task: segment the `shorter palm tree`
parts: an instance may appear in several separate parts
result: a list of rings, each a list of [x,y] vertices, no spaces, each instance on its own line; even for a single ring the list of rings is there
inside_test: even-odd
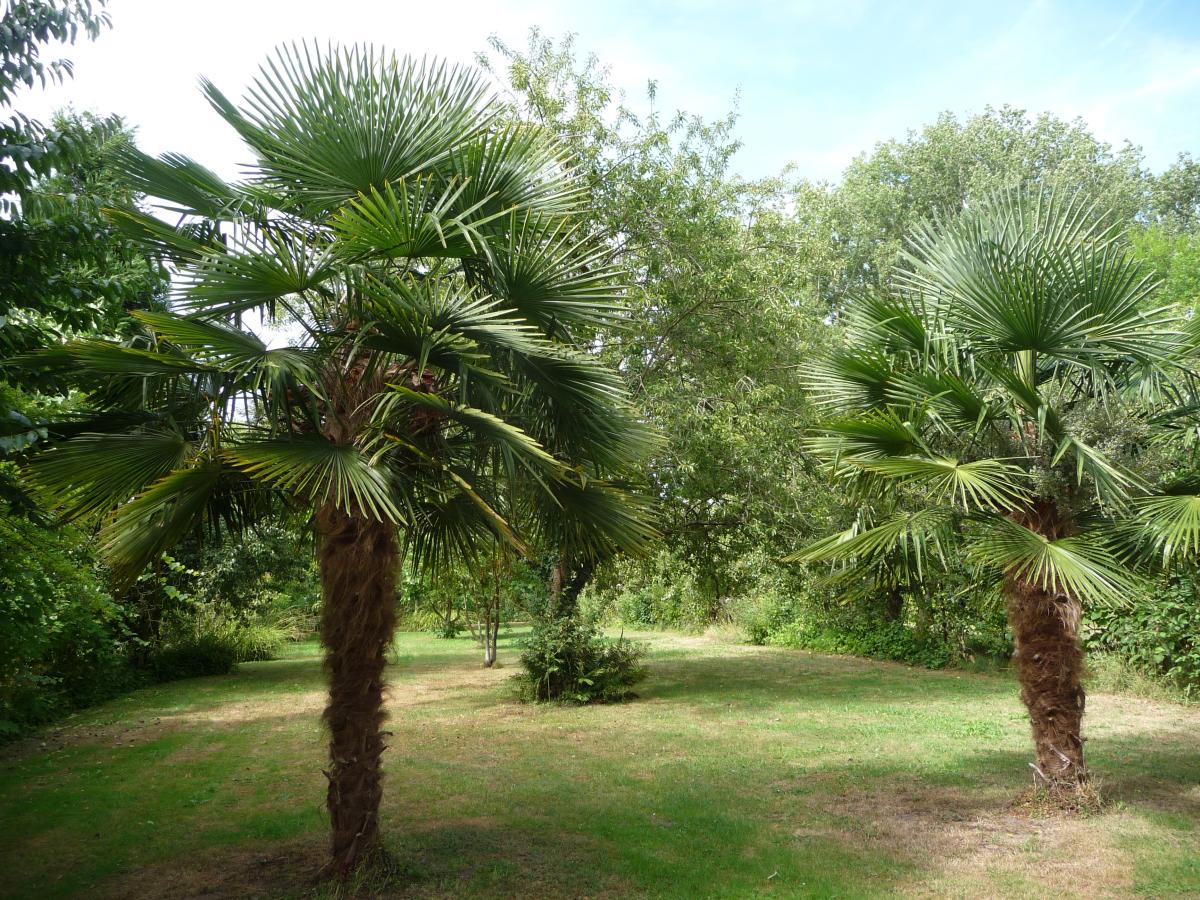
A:
[[[945,552],[961,553],[1001,585],[1014,638],[1022,698],[1030,715],[1039,776],[1056,790],[1087,782],[1081,726],[1085,701],[1079,628],[1082,603],[1119,603],[1136,585],[1140,563],[1149,554],[1166,560],[1196,557],[1200,551],[1200,479],[1162,462],[1161,441],[1171,441],[1170,424],[1189,411],[1197,376],[1196,326],[1174,310],[1154,307],[1154,283],[1126,253],[1120,233],[1083,204],[1046,195],[1008,194],[966,211],[955,221],[924,226],[912,236],[906,268],[895,275],[894,289],[856,300],[847,311],[844,344],[812,366],[807,379],[828,417],[810,442],[864,510],[890,506],[898,511],[820,540],[792,558],[843,563],[866,575],[901,567],[924,578]]]
[[[131,208],[115,214],[124,229],[172,260],[178,273],[175,312],[137,313],[144,332],[129,344],[77,341],[29,362],[73,371],[89,388],[96,415],[59,432],[59,444],[32,462],[29,474],[64,517],[99,520],[101,548],[118,579],[127,582],[174,543],[197,529],[244,528],[262,515],[273,494],[311,512],[316,529],[323,598],[322,636],[330,678],[328,795],[334,871],[347,873],[378,846],[385,653],[395,626],[395,581],[402,554],[425,571],[500,542],[516,553],[543,535],[565,531],[590,554],[639,549],[654,537],[646,504],[625,483],[651,444],[649,434],[628,403],[621,379],[586,349],[596,330],[619,317],[622,291],[602,240],[579,229],[586,193],[556,142],[534,126],[512,121],[474,73],[399,59],[363,48],[324,51],[285,48],[263,71],[241,108],[207,84],[212,107],[241,135],[254,156],[247,182],[231,185],[185,157],[128,154],[125,165],[139,189],[175,215],[175,226]],[[242,322],[277,315],[292,324],[294,344],[271,349]]]

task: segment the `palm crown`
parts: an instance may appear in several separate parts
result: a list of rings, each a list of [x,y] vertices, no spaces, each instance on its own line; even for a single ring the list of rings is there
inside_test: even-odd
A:
[[[241,526],[262,511],[264,486],[318,507],[327,502],[402,526],[414,553],[429,562],[470,547],[483,531],[517,543],[516,528],[591,556],[639,546],[651,536],[644,503],[618,481],[638,462],[650,438],[629,407],[619,377],[599,365],[583,345],[618,316],[621,290],[602,242],[575,223],[584,195],[560,147],[539,129],[509,119],[472,72],[396,59],[361,48],[325,53],[306,47],[284,49],[263,71],[239,108],[207,81],[205,95],[255,154],[246,181],[232,185],[186,157],[128,154],[124,161],[137,187],[178,220],[175,225],[131,208],[114,213],[122,229],[162,251],[177,266],[177,312],[140,313],[144,336],[123,346],[91,341],[71,343],[39,360],[103,378],[93,395],[105,411],[63,430],[72,438],[34,462],[33,476],[67,516],[104,515],[102,545],[116,572],[127,578],[197,524]],[[270,348],[241,322],[261,314],[282,317],[300,337],[294,346]]]
[[[1200,500],[1193,481],[1171,466],[1167,481],[1154,485],[1156,463],[1186,414],[1195,379],[1195,325],[1175,310],[1153,306],[1153,282],[1122,249],[1121,236],[1089,207],[1050,196],[1001,195],[947,225],[929,224],[913,235],[905,269],[896,274],[893,291],[856,300],[848,310],[845,346],[814,365],[807,378],[830,417],[810,443],[864,502],[864,509],[884,509],[883,518],[860,517],[856,525],[797,553],[796,559],[852,561],[866,567],[898,559],[913,567],[944,549],[947,540],[964,539],[969,555],[989,568],[1029,578],[1048,589],[1065,590],[1082,600],[1114,599],[1124,590],[1131,550],[1152,547],[1172,559],[1200,553]]]

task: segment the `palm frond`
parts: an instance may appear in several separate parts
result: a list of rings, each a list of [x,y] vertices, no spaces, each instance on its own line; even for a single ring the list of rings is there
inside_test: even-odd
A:
[[[562,471],[563,464],[550,455],[538,442],[520,428],[492,414],[476,408],[457,403],[435,394],[414,390],[401,384],[388,384],[389,394],[381,398],[376,418],[387,433],[391,422],[406,423],[412,419],[405,412],[415,408],[429,411],[461,425],[482,439],[511,453],[532,471],[553,475]]]
[[[316,290],[336,276],[339,270],[326,243],[278,230],[259,230],[232,250],[226,247],[201,254],[182,270],[179,287],[183,308],[191,313],[214,317],[236,315],[251,309],[266,308],[272,316],[285,299]]]
[[[1069,363],[1094,364],[1095,360],[1167,359],[1180,321],[1169,309],[1151,309],[1147,302],[1156,282],[1120,245],[1120,232],[1081,200],[1010,192],[993,196],[949,223],[929,223],[915,230],[908,259],[912,267],[898,272],[898,282],[913,294],[929,298],[938,308],[938,316],[980,349],[1014,354],[1033,353]]]
[[[363,342],[365,346],[411,359],[422,370],[432,364],[450,371],[465,363],[483,362],[499,351],[506,351],[520,357],[526,354],[541,355],[553,349],[533,327],[512,316],[497,300],[466,288],[454,277],[377,276],[372,274],[361,285],[361,313],[370,324]]]
[[[646,495],[612,482],[568,477],[551,482],[535,494],[537,529],[543,545],[551,547],[575,559],[598,562],[620,553],[637,556],[646,553],[661,536],[653,525],[653,503]]]
[[[861,527],[857,524],[846,530],[827,536],[785,557],[784,562],[840,562],[863,561],[873,563],[897,554],[912,559],[918,576],[922,575],[931,555],[942,556],[956,518],[950,511],[938,507],[914,511],[904,511],[872,527]]]
[[[176,431],[163,428],[147,428],[127,433],[84,432],[33,458],[25,469],[41,500],[66,520],[100,515],[129,500],[148,486],[184,464],[191,450],[189,442]]]
[[[577,211],[586,196],[586,184],[571,170],[566,149],[555,137],[542,128],[527,122],[509,122],[481,133],[477,138],[457,146],[443,165],[449,177],[465,186],[455,205],[462,215],[470,214],[474,220],[487,220],[501,213],[534,209],[543,215],[565,216]]]
[[[460,258],[484,252],[485,239],[469,216],[476,209],[456,210],[455,203],[465,187],[465,182],[441,182],[432,176],[418,177],[411,180],[402,178],[360,194],[341,207],[331,220],[339,251],[349,258]]]
[[[182,214],[197,215],[216,220],[224,218],[246,200],[245,195],[205,167],[181,154],[170,153],[157,157],[151,157],[130,144],[115,153],[114,161],[133,189],[146,196],[174,204],[170,211]]]
[[[256,175],[261,181],[312,210],[335,211],[350,200],[427,169],[448,158],[454,147],[484,131],[500,112],[490,101],[485,80],[472,70],[399,58],[364,46],[322,48],[305,44],[281,47],[259,73],[240,110],[210,82],[201,82],[211,104],[241,135],[257,154]]]
[[[197,465],[172,471],[154,483],[135,499],[117,508],[100,530],[100,552],[108,563],[118,584],[128,584],[152,561],[188,534],[214,518],[222,506],[228,511],[239,507],[244,498],[223,490],[223,467],[216,460],[205,460]]]
[[[888,402],[896,375],[892,358],[880,350],[868,347],[833,350],[805,369],[803,374],[804,382],[817,405],[847,413],[877,410]]]
[[[1000,569],[1007,575],[1027,581],[1049,592],[1062,592],[1081,602],[1122,602],[1136,589],[1134,579],[1098,535],[1079,535],[1052,540],[1004,517],[994,516],[981,520],[979,532],[967,543],[968,556],[980,563]]]
[[[404,519],[394,500],[389,472],[360,449],[352,445],[335,444],[317,435],[306,435],[291,439],[253,440],[226,447],[222,457],[231,465],[251,477],[275,488],[295,494],[315,505],[330,503],[348,513],[367,515],[379,521],[402,523]]]
[[[133,208],[106,209],[106,214],[116,230],[124,237],[161,257],[179,264],[194,263],[218,248],[219,243],[215,239],[215,232],[202,233],[199,229],[183,226],[173,226],[152,215]]]
[[[866,460],[904,456],[920,451],[923,447],[919,434],[913,423],[903,419],[891,408],[882,408],[854,417],[846,417],[825,422],[820,426],[817,434],[808,440],[808,445],[816,454],[835,459]]]
[[[489,292],[527,321],[551,335],[575,325],[600,326],[614,324],[623,311],[622,290],[611,262],[611,249],[570,221],[514,212],[510,215],[504,236],[490,241],[487,264],[474,266],[474,271]]]
[[[256,335],[248,331],[209,321],[162,312],[136,311],[131,314],[162,338],[187,351],[190,358],[199,361],[204,369],[228,372],[240,376],[255,374],[259,380],[267,380],[283,372],[305,385],[315,386],[317,381],[316,359],[311,351],[290,347],[271,349]]]
[[[214,371],[203,363],[166,348],[148,350],[116,344],[100,340],[78,340],[7,360],[5,364],[33,369],[86,371],[90,374],[135,377],[174,376]]]
[[[1137,515],[1135,522],[1144,539],[1148,540],[1165,564],[1175,561],[1191,560],[1200,557],[1200,492],[1159,495],[1144,498],[1136,502]]]
[[[869,472],[899,481],[923,486],[935,502],[951,502],[963,510],[1009,511],[1023,507],[1029,500],[1027,473],[1021,468],[1000,460],[989,459],[961,462],[951,457],[898,456],[851,460],[852,464]]]

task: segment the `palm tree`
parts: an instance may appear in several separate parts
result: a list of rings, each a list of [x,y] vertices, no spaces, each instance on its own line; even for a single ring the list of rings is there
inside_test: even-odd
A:
[[[1156,552],[1164,561],[1200,552],[1200,482],[1162,461],[1155,444],[1171,438],[1166,424],[1188,411],[1197,373],[1195,322],[1153,305],[1154,283],[1125,252],[1120,233],[1088,206],[1048,195],[1000,195],[952,221],[923,226],[912,237],[906,265],[886,292],[858,299],[846,310],[845,344],[811,366],[809,384],[828,417],[810,443],[864,509],[894,508],[898,511],[834,534],[795,554],[797,559],[838,561],[867,574],[895,569],[923,577],[945,552],[961,553],[1000,582],[1015,643],[1022,699],[1030,714],[1039,776],[1064,799],[1087,781],[1081,726],[1085,701],[1079,628],[1082,603],[1118,601],[1135,586],[1140,560]]]
[[[160,202],[175,224],[131,208],[113,213],[122,228],[173,261],[177,274],[174,312],[137,313],[145,332],[123,345],[92,341],[70,343],[35,361],[72,370],[89,384],[95,415],[59,429],[60,443],[32,463],[29,474],[64,517],[98,519],[101,547],[117,579],[127,582],[177,540],[200,529],[244,528],[282,495],[314,514],[323,596],[322,636],[330,679],[328,796],[334,872],[347,873],[378,847],[385,650],[393,638],[396,572],[402,554],[426,569],[502,541],[514,550],[565,527],[596,554],[643,547],[653,536],[645,504],[622,481],[640,462],[650,438],[629,405],[619,376],[600,365],[586,344],[620,315],[621,292],[604,244],[577,224],[587,197],[554,139],[509,115],[474,72],[401,59],[363,47],[322,50],[305,46],[282,49],[265,65],[239,107],[205,81],[206,98],[254,154],[245,182],[230,184],[186,157],[126,154],[125,165],[138,190]],[[272,348],[242,323],[264,317],[286,323],[292,344]]]

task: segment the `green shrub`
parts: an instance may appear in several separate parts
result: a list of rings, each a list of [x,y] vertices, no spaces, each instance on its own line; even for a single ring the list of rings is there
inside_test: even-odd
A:
[[[841,627],[794,621],[769,637],[770,644],[827,653],[850,655],[902,662],[933,668],[943,668],[952,662],[952,654],[941,642],[923,637],[900,622],[880,622],[868,625],[863,623]]]
[[[128,650],[135,641],[126,624],[126,613],[107,593],[83,537],[70,529],[50,530],[20,516],[0,515],[0,735],[13,735],[75,709],[102,701],[138,685],[139,677],[130,664]]]
[[[1133,596],[1124,605],[1097,606],[1088,610],[1082,629],[1085,647],[1089,654],[1110,654],[1121,660],[1135,672],[1167,679],[1189,696],[1200,696],[1200,580],[1195,573],[1189,572],[1160,579],[1143,592]]]
[[[281,629],[273,625],[256,623],[244,624],[237,623],[226,626],[223,630],[224,636],[233,648],[235,662],[265,661],[277,659],[289,636]]]
[[[523,671],[516,678],[522,699],[534,701],[558,700],[575,703],[620,701],[634,696],[632,688],[647,675],[643,664],[644,648],[623,638],[613,641],[604,638],[595,624],[575,617],[538,619],[526,639],[520,661]]]
[[[799,620],[803,615],[808,599],[803,593],[787,593],[779,590],[772,584],[737,598],[730,606],[729,620],[741,629],[747,641],[756,645],[763,645],[771,642],[772,638]]]
[[[196,635],[180,638],[154,652],[150,657],[149,668],[155,679],[162,682],[195,677],[229,674],[237,663],[237,647],[231,637],[218,631],[210,631]]]
[[[314,554],[303,534],[283,521],[262,522],[233,540],[194,550],[186,561],[197,574],[188,590],[199,604],[219,610],[224,616],[246,619],[285,607],[311,608],[319,599],[320,592]]]
[[[716,614],[717,601],[702,590],[695,573],[689,565],[664,550],[649,560],[617,559],[601,573],[593,590],[599,606],[621,623],[638,628],[675,628],[689,630],[701,629],[712,622]]]
[[[906,590],[897,619],[895,610],[889,610],[885,593],[871,583],[839,585],[845,593],[835,594],[826,578],[806,572],[788,581],[768,572],[755,586],[730,606],[730,617],[751,643],[780,645],[825,652],[891,660],[934,668],[960,663],[975,665],[1009,661],[1012,649],[1002,603],[995,591],[982,592],[962,566],[953,566],[928,587]]]

